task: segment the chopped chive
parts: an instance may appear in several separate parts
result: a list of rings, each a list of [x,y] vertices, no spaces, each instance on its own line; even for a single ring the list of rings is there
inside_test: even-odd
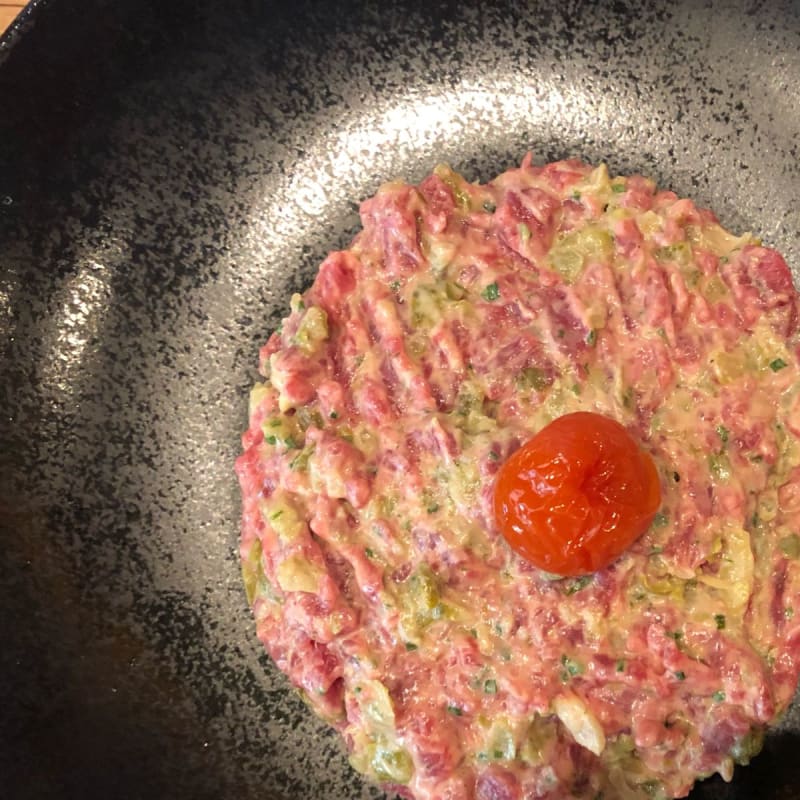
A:
[[[770,369],[774,372],[781,371],[779,370],[783,369],[788,366],[787,363],[780,358],[777,358],[772,361],[769,364]]]
[[[720,439],[723,444],[727,444],[729,439],[729,431],[724,425],[720,425],[716,427],[716,431]]]
[[[489,458],[494,461],[498,461],[500,458],[499,454],[494,451],[490,451],[488,455]]]
[[[653,522],[654,527],[663,527],[667,525],[669,521],[668,515],[664,512],[659,511],[655,516]]]
[[[496,694],[497,690],[497,685],[496,680],[492,679],[487,679],[484,683],[484,692],[487,694]]]
[[[581,198],[581,193],[576,190],[572,192],[572,199],[576,200],[580,200]]]
[[[481,292],[481,296],[486,300],[490,302],[498,299],[500,295],[498,284],[494,282],[485,287],[485,289]]]
[[[482,205],[483,209],[490,214],[495,212],[496,208],[496,204],[491,200],[487,200]]]
[[[784,610],[784,618],[788,620],[792,619],[794,615],[794,611],[793,607],[785,607]]]
[[[431,503],[427,508],[427,512],[430,514],[436,513],[439,509],[439,507],[440,507],[438,503]]]
[[[595,329],[589,331],[586,337],[586,344],[591,347],[595,345],[597,337],[597,333]]]
[[[611,186],[612,192],[616,193],[620,193],[625,192],[626,188],[624,184],[612,184]]]
[[[714,617],[717,630],[724,630],[726,626],[726,620],[725,615],[721,614],[716,614]]]
[[[418,645],[415,644],[411,642],[407,642],[406,641],[405,646],[406,651],[414,651],[418,649]]]
[[[675,678],[680,681],[684,681],[686,679],[686,675],[684,671],[680,670],[674,673]]]
[[[566,654],[562,654],[561,659],[561,663],[565,668],[565,673],[562,673],[562,680],[566,680],[567,676],[572,677],[582,674],[584,670],[583,666],[580,663],[569,658]]]
[[[616,661],[616,666],[615,668],[617,673],[619,673],[624,672],[625,668],[625,661],[624,659],[620,659]]]
[[[584,575],[572,580],[566,585],[565,594],[572,595],[586,587],[590,583],[592,582],[592,576],[588,575]]]
[[[719,690],[713,693],[712,698],[714,702],[720,702],[724,701],[726,696],[724,691]]]
[[[460,707],[453,705],[447,705],[447,711],[457,716],[462,716],[463,711]]]
[[[400,286],[401,285],[399,280],[393,280],[389,285],[390,289],[395,292],[399,290]]]
[[[374,558],[374,552],[371,548],[367,547],[364,548],[365,555],[369,558]]]

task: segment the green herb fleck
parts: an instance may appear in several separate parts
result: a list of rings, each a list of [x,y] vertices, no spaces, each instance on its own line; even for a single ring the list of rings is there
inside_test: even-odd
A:
[[[493,753],[493,758],[496,760],[501,760],[504,758],[504,754],[502,750],[494,750]]]
[[[414,651],[418,649],[418,645],[412,642],[407,642],[406,641],[405,646],[406,651]]]
[[[497,685],[496,680],[492,679],[487,679],[484,683],[484,692],[487,694],[497,694]]]
[[[459,707],[455,705],[447,705],[447,711],[452,714],[456,716],[462,716],[463,710]]]
[[[329,417],[329,418],[334,420],[338,419],[339,415],[335,410],[330,412]]]
[[[717,630],[724,630],[726,626],[726,620],[725,615],[721,614],[716,614],[714,617]]]
[[[488,200],[483,203],[483,209],[488,213],[494,213],[496,209],[496,205],[492,200]]]
[[[474,628],[469,629],[469,631],[470,635],[474,638],[477,638],[478,634],[477,635],[477,630]]]
[[[666,512],[660,511],[655,515],[653,522],[653,526],[659,528],[664,527],[669,523],[669,518]]]
[[[565,334],[565,329],[561,328],[557,330],[557,336],[559,339],[564,338]]]
[[[431,503],[431,504],[427,506],[427,512],[430,514],[436,513],[439,509],[440,507],[438,503]]]
[[[265,437],[265,441],[269,444],[274,446],[277,442],[277,439],[275,435],[270,435]]]
[[[787,363],[780,358],[777,358],[772,361],[769,364],[770,369],[774,372],[778,372],[788,366]]]
[[[623,659],[619,659],[616,663],[616,673],[620,673],[624,672],[626,664],[625,660]]]
[[[681,641],[683,637],[682,631],[676,631],[670,631],[666,633],[667,636],[677,642]]]
[[[581,198],[581,192],[576,190],[572,192],[572,199],[576,200],[580,200]]]
[[[518,232],[520,240],[524,243],[528,241],[531,237],[531,233],[530,229],[526,223],[520,222],[518,225]]]
[[[592,576],[588,575],[584,575],[568,581],[565,586],[565,594],[569,596],[572,595],[586,587],[588,584],[592,582]]]
[[[584,670],[583,666],[578,662],[571,659],[564,653],[561,658],[561,663],[565,668],[565,672],[567,676],[572,677],[582,674]],[[562,673],[562,680],[566,680],[564,673]]]
[[[395,292],[398,291],[401,285],[399,280],[395,280],[391,282],[389,286],[391,290]]]
[[[586,344],[591,347],[595,345],[597,338],[597,333],[595,329],[589,331],[586,337]]]
[[[481,296],[486,300],[490,302],[494,301],[498,299],[500,295],[498,284],[494,282],[485,287],[485,289],[481,292]]]
[[[498,461],[500,459],[500,455],[494,451],[490,451],[488,455],[489,458],[494,461]]]
[[[661,554],[663,551],[663,547],[659,545],[653,545],[648,552],[648,556],[653,556]]]
[[[297,444],[294,438],[290,436],[283,441],[287,449],[297,449]]]
[[[686,675],[684,671],[680,670],[674,673],[675,678],[679,681],[683,681],[686,679]]]
[[[612,192],[617,193],[623,193],[626,189],[625,184],[612,184],[611,186]]]
[[[726,696],[724,691],[720,690],[714,692],[712,696],[713,701],[718,703],[724,701]]]
[[[760,518],[757,512],[756,512],[752,515],[751,522],[751,527],[755,528],[759,526],[760,522]]]
[[[729,431],[724,425],[720,425],[716,427],[716,431],[720,439],[723,444],[727,444],[729,439]]]
[[[270,519],[273,520],[277,520],[284,513],[284,509],[279,509],[270,515]]]
[[[365,555],[369,558],[374,558],[374,552],[371,548],[367,547],[364,548]]]
[[[784,615],[785,619],[790,620],[792,619],[794,615],[794,611],[793,607],[787,607],[785,608],[784,609]]]

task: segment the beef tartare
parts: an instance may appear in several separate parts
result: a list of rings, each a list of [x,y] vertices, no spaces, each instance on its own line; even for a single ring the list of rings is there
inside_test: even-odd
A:
[[[260,352],[261,382],[250,395],[249,425],[237,465],[244,501],[241,548],[245,586],[262,643],[316,712],[342,733],[355,769],[408,798],[463,800],[666,798],[685,796],[696,779],[717,772],[727,779],[760,748],[765,728],[788,707],[796,688],[800,655],[800,411],[798,300],[784,258],[749,235],[733,236],[709,212],[640,176],[610,178],[607,169],[569,161],[538,167],[528,158],[486,185],[472,184],[442,165],[418,186],[389,182],[361,206],[363,228],[348,249],[328,255],[308,291],[291,299],[291,312]],[[499,469],[532,437],[557,418],[586,410],[617,421],[652,462],[660,487],[658,511],[636,540],[604,567],[568,578],[540,570],[508,544],[496,522],[493,495]]]

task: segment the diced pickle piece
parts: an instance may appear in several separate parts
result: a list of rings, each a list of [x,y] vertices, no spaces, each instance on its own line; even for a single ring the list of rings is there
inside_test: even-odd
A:
[[[300,555],[291,555],[278,565],[276,572],[277,581],[283,591],[298,591],[316,593],[319,589],[323,573],[321,569]]]
[[[247,555],[242,561],[242,575],[248,602],[251,606],[255,598],[257,585],[262,574],[261,560],[262,550],[260,539],[255,539],[250,548]]]
[[[320,344],[328,338],[328,326],[327,313],[321,307],[313,306],[305,312],[294,338],[295,344],[308,355],[314,353]]]
[[[281,490],[277,490],[269,498],[262,501],[260,505],[260,510],[262,518],[275,532],[283,544],[291,543],[302,533],[305,527],[305,523],[298,514],[289,494]]]
[[[402,749],[390,749],[379,745],[375,750],[371,765],[375,775],[380,781],[398,784],[406,784],[410,781],[413,774],[413,763],[408,753]]]
[[[606,262],[610,259],[613,252],[613,241],[610,232],[598,227],[587,227],[565,235],[552,249],[548,256],[550,263],[554,270],[560,274],[567,283],[572,283],[578,278],[586,265],[591,262]]]

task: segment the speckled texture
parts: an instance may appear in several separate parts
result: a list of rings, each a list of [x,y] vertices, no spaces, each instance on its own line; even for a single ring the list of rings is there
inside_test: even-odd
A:
[[[258,797],[262,800],[379,797],[350,771],[333,736],[305,710],[261,652],[245,603],[236,555],[239,497],[232,469],[259,346],[277,323],[291,292],[305,286],[327,250],[347,243],[357,227],[356,204],[392,176],[420,179],[441,159],[473,178],[494,176],[533,148],[539,162],[572,154],[625,173],[640,171],[716,210],[727,228],[757,230],[799,270],[800,12],[796,3],[612,4],[598,11],[579,4],[445,3],[430,11],[415,3],[292,3],[92,0],[76,11],[68,0],[49,0],[0,43],[0,560],[0,708],[0,773],[4,798]],[[729,786],[711,780],[694,791],[693,798],[776,800],[798,796],[800,727],[795,712],[769,741],[767,751]]]

